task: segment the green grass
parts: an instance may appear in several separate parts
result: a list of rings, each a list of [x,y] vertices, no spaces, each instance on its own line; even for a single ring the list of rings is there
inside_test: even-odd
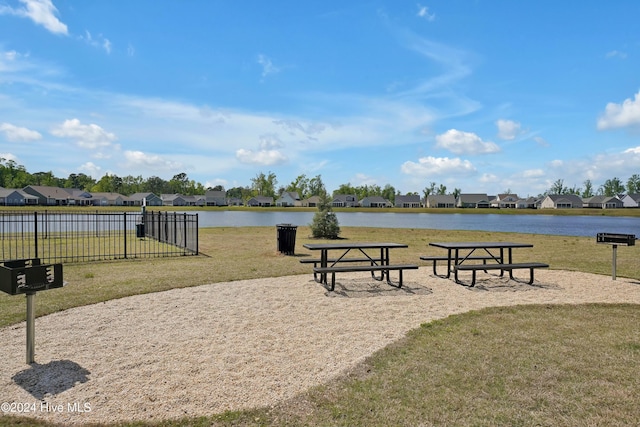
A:
[[[488,309],[455,316],[427,324],[409,333],[406,338],[378,352],[343,378],[314,389],[277,407],[219,414],[209,417],[158,423],[133,423],[138,426],[281,425],[523,425],[637,425],[640,399],[640,309],[631,305],[600,305],[556,306],[544,305]],[[276,251],[276,229],[269,227],[211,228],[201,230],[200,249],[203,256],[74,264],[64,265],[65,288],[38,293],[36,306],[38,315],[125,296],[209,283],[297,274],[310,274],[310,267],[297,262],[303,257],[313,255],[301,247],[303,243],[312,241],[308,227],[297,227],[296,256],[283,256]],[[534,248],[518,250],[516,260],[531,260],[549,263],[552,269],[575,270],[611,275],[612,249],[607,245],[597,245],[594,238],[484,232],[410,229],[384,229],[343,227],[342,237],[354,241],[395,241],[409,244],[410,248],[394,251],[394,261],[429,265],[419,261],[419,255],[440,253],[427,245],[431,241],[506,240],[532,243]],[[0,326],[10,325],[25,319],[25,297],[1,294],[0,299]],[[617,277],[640,278],[637,247],[618,247]],[[11,417],[0,417],[0,425],[34,425]]]

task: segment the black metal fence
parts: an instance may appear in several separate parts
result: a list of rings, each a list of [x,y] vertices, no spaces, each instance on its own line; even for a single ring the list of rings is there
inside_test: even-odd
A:
[[[40,258],[44,263],[79,262],[120,259],[144,258],[198,255],[198,214],[151,211],[137,213],[133,212],[81,212],[47,211],[24,212],[20,211],[0,211],[0,260]]]

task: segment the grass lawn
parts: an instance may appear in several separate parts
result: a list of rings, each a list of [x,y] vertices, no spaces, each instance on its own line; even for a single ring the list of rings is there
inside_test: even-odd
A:
[[[640,421],[637,410],[640,404],[640,312],[635,305],[613,305],[549,306],[545,305],[487,309],[455,316],[427,324],[409,333],[406,338],[377,353],[347,375],[274,408],[263,408],[158,424],[137,423],[132,425],[194,426],[225,425],[510,425],[635,425]],[[312,255],[301,244],[312,241],[308,227],[297,227],[296,256],[283,256],[276,251],[276,229],[271,227],[202,228],[199,241],[201,256],[157,259],[69,264],[64,265],[65,288],[38,293],[36,306],[38,315],[125,296],[217,282],[310,273],[311,267],[297,262],[303,257]],[[341,237],[353,241],[394,241],[408,244],[410,248],[393,251],[394,262],[427,265],[419,260],[420,255],[441,253],[427,245],[431,241],[506,240],[532,243],[534,248],[518,250],[515,256],[550,264],[552,269],[577,270],[611,276],[612,250],[610,245],[597,245],[594,238],[487,232],[411,229],[343,228]],[[1,294],[0,299],[0,326],[11,325],[25,319],[25,297]],[[617,276],[640,278],[637,247],[618,247]],[[34,421],[0,416],[0,425],[33,425]]]

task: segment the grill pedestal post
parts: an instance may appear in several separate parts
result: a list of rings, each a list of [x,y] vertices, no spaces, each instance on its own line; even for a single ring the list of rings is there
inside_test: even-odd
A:
[[[617,246],[619,246],[615,244],[613,245],[612,246],[613,257],[612,262],[612,280],[616,280],[616,272],[617,252]]]
[[[26,294],[27,304],[26,334],[26,363],[30,364],[34,363],[35,359],[35,298],[36,292],[31,292]]]

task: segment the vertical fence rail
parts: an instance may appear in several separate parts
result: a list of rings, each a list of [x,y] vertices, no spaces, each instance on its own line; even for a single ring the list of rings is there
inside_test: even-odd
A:
[[[120,212],[98,212],[38,211],[32,212],[10,211],[0,211],[0,260],[39,258],[44,262],[50,263],[96,261],[101,260],[198,255],[198,214],[147,211],[142,213]]]

